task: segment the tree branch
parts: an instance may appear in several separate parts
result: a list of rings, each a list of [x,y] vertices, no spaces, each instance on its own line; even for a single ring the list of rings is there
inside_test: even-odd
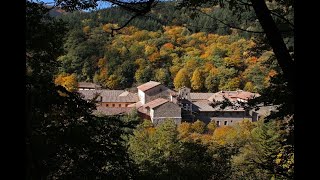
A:
[[[225,22],[210,15],[199,10],[200,9],[194,9],[197,11],[207,16],[216,20],[222,24],[231,28],[237,29],[243,31],[253,33],[266,33],[263,31],[254,31],[243,29],[242,28],[231,25]]]
[[[114,36],[113,32],[116,31],[120,30],[127,26],[132,20],[139,16],[140,16],[140,14],[136,14],[130,18],[125,24],[118,28],[111,28],[111,36],[113,37]]]
[[[287,19],[277,13],[273,11],[270,11],[271,14],[283,20],[287,23],[293,28],[294,28],[294,24],[293,24]]]
[[[251,3],[245,2],[238,0],[238,1],[240,5],[253,6]]]
[[[222,24],[230,28],[236,29],[247,32],[252,33],[256,33],[265,34],[265,31],[253,31],[245,29],[235,26],[229,24],[223,21],[208,14],[203,12],[198,9],[193,9],[211,18],[216,20]],[[289,32],[293,30],[286,30],[284,31],[279,31],[282,32]]]

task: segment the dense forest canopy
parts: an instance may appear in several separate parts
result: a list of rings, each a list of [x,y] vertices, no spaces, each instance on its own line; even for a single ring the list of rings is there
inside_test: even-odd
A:
[[[203,8],[203,13],[192,19],[182,10],[176,10],[171,2],[161,3],[146,16],[134,19],[129,25],[118,31],[114,32],[114,36],[110,35],[112,29],[121,26],[130,18],[129,14],[116,7],[87,13],[78,11],[58,17],[69,23],[69,30],[64,46],[67,53],[59,58],[62,63],[61,73],[76,74],[78,81],[93,81],[108,89],[120,89],[129,88],[134,85],[152,80],[159,81],[172,88],[178,88],[184,85],[190,87],[195,91],[210,91],[243,89],[255,92],[259,92],[269,84],[269,79],[281,71],[278,67],[270,47],[265,44],[261,46],[261,38],[249,33],[222,25],[214,19],[217,18],[222,19],[228,23],[232,22],[235,26],[248,26],[252,31],[261,29],[255,20],[253,11],[244,14],[248,17],[244,22],[238,21],[229,9],[216,7],[210,8]],[[292,48],[292,36],[288,41],[288,47]]]

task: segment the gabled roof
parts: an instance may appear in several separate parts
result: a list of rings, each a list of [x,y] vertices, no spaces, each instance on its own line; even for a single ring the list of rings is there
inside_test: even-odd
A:
[[[214,93],[190,93],[190,96],[191,100],[206,100],[211,97]]]
[[[155,87],[161,84],[160,82],[150,81],[137,87],[138,89],[142,91],[146,91]]]
[[[126,114],[130,112],[133,108],[122,107],[118,108],[114,108],[106,107],[99,106],[98,105],[97,110],[94,111],[93,114],[97,114],[112,115]]]
[[[101,86],[93,83],[87,82],[79,82],[78,84],[78,88],[93,88],[93,89],[97,88],[101,88]]]
[[[169,100],[161,98],[157,98],[159,99],[156,99],[152,101],[145,104],[144,107],[148,107],[152,109],[161,105],[167,102],[169,102]]]
[[[219,111],[244,111],[244,108],[240,107],[236,108],[230,106],[226,107],[223,109],[219,106],[214,107],[210,105],[210,102],[208,101],[195,101],[197,102],[193,102],[192,107],[193,110],[196,111],[200,111],[200,112],[204,111],[208,112]]]
[[[89,90],[91,91],[85,90],[79,90],[78,92],[84,95],[87,100],[94,98],[97,94],[98,95],[102,97],[102,102],[135,102],[139,101],[138,96],[135,94],[131,93],[127,91],[121,90]]]

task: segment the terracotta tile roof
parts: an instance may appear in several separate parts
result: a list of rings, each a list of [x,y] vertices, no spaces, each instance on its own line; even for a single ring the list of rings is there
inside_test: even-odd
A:
[[[222,101],[224,100],[223,96],[231,101],[237,101],[238,97],[240,99],[247,100],[256,97],[260,96],[259,94],[255,93],[253,93],[241,90],[236,90],[238,91],[222,91],[215,93],[209,98],[207,99],[210,101],[214,101],[212,100],[218,101]]]
[[[152,101],[145,104],[144,107],[148,107],[153,109],[154,108],[163,104],[167,102],[169,102],[169,100],[161,98],[157,98],[159,99],[156,99]]]
[[[113,115],[126,114],[131,112],[133,108],[129,108],[123,107],[119,108],[115,108],[105,107],[99,106],[96,108],[98,109],[93,112],[93,114],[99,115],[97,114],[109,115]]]
[[[135,94],[122,90],[79,90],[78,92],[82,94],[83,94],[85,99],[90,99],[94,98],[96,94],[99,94],[102,98],[102,102],[135,102],[139,101],[138,96]]]
[[[150,81],[137,87],[139,90],[144,91],[148,90],[157,86],[161,84],[160,82]]]
[[[97,88],[101,88],[101,86],[93,83],[87,82],[79,82],[78,84],[78,88],[92,88],[96,89]]]
[[[190,96],[191,100],[206,100],[211,97],[214,93],[190,93]]]

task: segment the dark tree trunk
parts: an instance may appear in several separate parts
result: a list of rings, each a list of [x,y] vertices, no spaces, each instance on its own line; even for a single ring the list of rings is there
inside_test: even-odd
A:
[[[283,72],[284,76],[288,81],[289,88],[293,91],[294,75],[294,62],[292,58],[289,53],[289,51],[286,46],[284,42],[280,32],[276,25],[266,4],[264,0],[250,0],[253,6],[253,8],[263,29],[265,32],[268,40],[274,52],[277,59],[278,63],[281,68]]]

